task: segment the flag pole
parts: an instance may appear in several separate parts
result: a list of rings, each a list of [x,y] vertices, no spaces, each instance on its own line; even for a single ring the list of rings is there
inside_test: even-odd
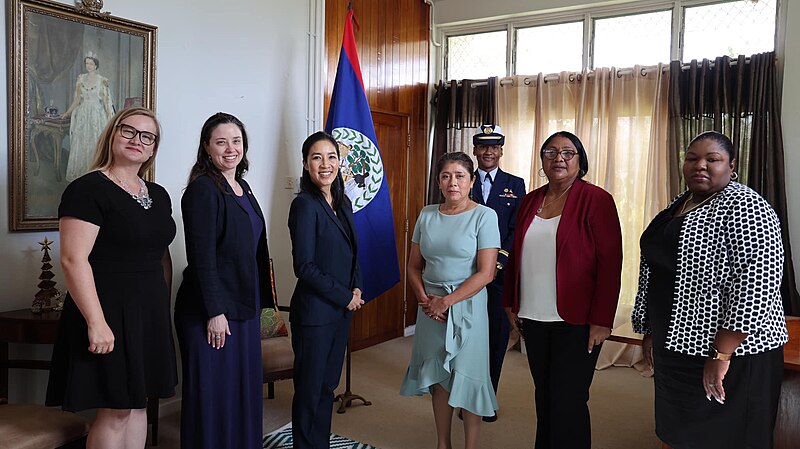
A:
[[[346,355],[346,377],[345,392],[336,396],[333,402],[342,401],[337,411],[338,414],[342,414],[346,412],[346,408],[353,406],[352,402],[356,400],[362,401],[364,406],[369,406],[373,404],[362,396],[351,393],[351,352],[350,337],[348,334],[348,339]]]
[[[351,148],[355,159],[366,158],[366,163],[347,162],[350,170],[363,178],[360,185],[351,179],[354,194],[351,198],[360,265],[359,278],[364,280],[363,285],[357,285],[364,293],[364,301],[368,302],[398,283],[400,278],[389,189],[384,177],[384,169],[377,142],[377,138],[362,77],[353,28],[358,29],[358,24],[350,1],[345,23],[344,32],[325,131],[332,135],[339,143]],[[346,377],[345,392],[334,397],[334,401],[341,401],[337,414],[346,413],[346,408],[352,406],[354,401],[361,401],[368,406],[372,403],[351,391],[351,378],[352,372],[351,357],[352,331],[348,335],[346,351]],[[373,261],[384,261],[387,263],[377,263]]]

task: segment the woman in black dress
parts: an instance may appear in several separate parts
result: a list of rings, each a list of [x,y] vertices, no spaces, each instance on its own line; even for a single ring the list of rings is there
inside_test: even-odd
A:
[[[248,148],[247,134],[241,121],[228,113],[216,113],[203,124],[196,159],[181,203],[184,224],[188,264],[176,299],[175,322],[182,360],[182,392],[181,447],[188,449],[261,449],[262,429],[262,371],[259,309],[273,305],[268,268],[269,256],[264,218],[250,187],[243,177],[248,168],[247,152]]]
[[[144,181],[141,177],[153,163],[159,144],[160,126],[153,112],[144,108],[130,108],[119,111],[105,128],[98,141],[96,155],[89,173],[70,183],[63,194],[59,209],[61,264],[69,291],[60,320],[58,338],[54,348],[46,403],[51,406],[61,405],[67,411],[98,409],[88,437],[87,448],[143,448],[146,440],[146,402],[148,397],[164,398],[173,396],[177,378],[170,314],[171,263],[168,247],[176,232],[168,193],[159,185]]]
[[[639,288],[632,318],[634,331],[644,334],[643,355],[655,371],[655,410],[656,434],[674,449],[771,448],[783,373],[783,347],[788,337],[780,293],[784,256],[778,218],[770,205],[756,192],[736,181],[736,160],[732,142],[722,134],[710,130],[695,137],[686,152],[683,173],[688,189],[656,216],[641,237],[641,261]]]

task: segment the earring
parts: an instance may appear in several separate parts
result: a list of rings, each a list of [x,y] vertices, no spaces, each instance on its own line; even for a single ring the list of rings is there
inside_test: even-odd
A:
[[[734,171],[735,172],[732,172],[731,176],[731,180],[737,180],[739,176],[738,177],[738,173]]]
[[[538,176],[543,178],[547,176],[546,175],[542,166],[538,171]]]

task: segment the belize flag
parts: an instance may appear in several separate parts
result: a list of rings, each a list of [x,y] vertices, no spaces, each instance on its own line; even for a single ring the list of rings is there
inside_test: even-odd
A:
[[[341,172],[345,182],[345,191],[352,203],[357,236],[359,262],[364,284],[362,297],[366,302],[375,298],[399,282],[400,278],[391,204],[387,180],[363,83],[353,30],[354,12],[350,9],[347,14],[342,45],[325,130],[338,141],[341,155]]]

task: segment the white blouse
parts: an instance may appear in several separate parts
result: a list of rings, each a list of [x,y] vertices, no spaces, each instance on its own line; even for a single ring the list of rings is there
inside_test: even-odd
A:
[[[523,242],[520,260],[520,308],[518,317],[547,322],[562,321],[557,309],[556,266],[556,237],[561,215],[546,219],[536,216],[526,232]]]

